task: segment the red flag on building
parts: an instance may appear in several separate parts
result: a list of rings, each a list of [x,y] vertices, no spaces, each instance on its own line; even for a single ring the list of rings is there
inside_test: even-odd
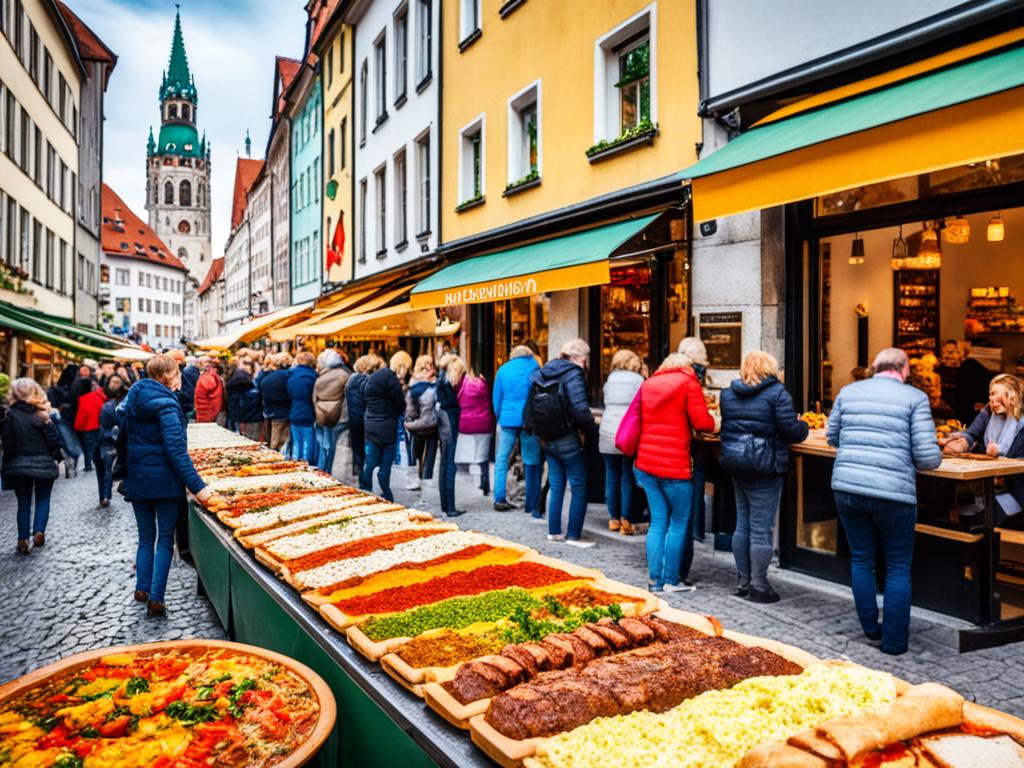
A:
[[[342,257],[345,241],[345,235],[343,221],[344,212],[341,212],[332,240],[331,244],[327,251],[327,261],[326,266],[328,270],[335,264],[340,266],[342,263]]]

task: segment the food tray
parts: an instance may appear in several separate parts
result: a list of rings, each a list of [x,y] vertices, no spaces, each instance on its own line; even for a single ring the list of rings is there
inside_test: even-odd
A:
[[[421,673],[425,679],[421,686],[422,695],[429,707],[453,725],[462,729],[468,729],[470,719],[485,712],[491,698],[481,699],[464,705],[450,694],[443,684],[454,678],[461,664],[443,668],[436,667],[417,669],[410,667],[396,653],[389,653],[382,660],[382,666],[392,665],[391,675],[406,673],[406,686],[414,685],[416,680],[415,673]],[[667,621],[689,627],[708,635],[719,636],[723,634],[722,626],[716,618],[669,608],[658,610],[654,615]],[[651,611],[639,611],[640,616]]]
[[[319,714],[316,724],[307,739],[290,755],[279,763],[274,764],[274,768],[298,768],[313,758],[332,732],[336,717],[336,702],[328,685],[319,675],[307,666],[289,657],[256,646],[226,641],[193,639],[101,648],[73,655],[38,669],[0,686],[0,705],[27,690],[43,683],[49,678],[69,673],[82,668],[105,656],[120,653],[150,653],[162,651],[193,651],[199,653],[214,649],[225,649],[239,655],[249,655],[268,660],[288,669],[306,682],[319,704]]]
[[[351,518],[346,513],[350,510],[359,507],[348,507],[341,509],[335,509],[319,513],[313,517],[305,518],[285,524],[255,532],[250,532],[239,529],[234,531],[234,536],[239,543],[247,549],[254,549],[259,546],[264,546],[272,541],[285,536],[301,533],[311,526],[326,522]],[[429,521],[435,519],[429,512],[407,509],[410,521]],[[402,509],[401,505],[396,505],[395,511]],[[375,501],[371,503],[385,503]]]

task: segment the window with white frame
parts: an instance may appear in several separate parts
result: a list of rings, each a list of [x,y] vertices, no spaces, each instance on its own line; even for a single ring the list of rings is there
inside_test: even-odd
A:
[[[621,24],[597,41],[596,71],[595,141],[611,141],[630,131],[642,130],[648,127],[652,130],[657,122],[656,112],[657,96],[656,49],[656,13],[653,4]]]
[[[365,59],[361,65],[360,78],[360,144],[365,143],[367,131],[368,97],[368,63]]]
[[[508,183],[512,185],[540,177],[540,82],[532,84],[509,100],[508,151]]]
[[[470,202],[482,198],[484,190],[484,117],[482,115],[460,132],[460,163],[459,196],[460,203]]]
[[[359,219],[358,262],[366,264],[366,244],[367,214],[366,214],[368,199],[367,180],[363,179],[360,183],[359,206]]]
[[[383,33],[374,44],[375,60],[375,71],[374,76],[375,84],[376,123],[381,123],[387,116],[387,70],[386,37]]]
[[[402,101],[407,96],[408,42],[408,7],[403,5],[394,17],[395,74],[395,100],[396,104]]]
[[[416,0],[417,48],[417,67],[416,76],[418,85],[423,83],[431,77],[432,71],[432,0]]]
[[[418,237],[430,233],[430,208],[431,204],[430,187],[430,164],[431,160],[430,141],[430,133],[428,131],[416,139],[416,170],[417,216],[416,231]]]
[[[116,285],[126,286],[129,285],[129,270],[125,269],[115,269],[115,281]]]
[[[376,254],[379,259],[387,253],[386,238],[386,202],[387,198],[386,181],[386,166],[382,166],[374,172],[375,196],[375,218],[376,222],[375,233],[375,242]]]
[[[394,217],[395,229],[395,240],[396,246],[404,245],[407,241],[407,230],[408,226],[407,219],[408,208],[407,199],[407,165],[406,152],[404,148],[394,156],[394,179],[395,201]]]
[[[480,6],[481,0],[461,0],[460,41],[464,41],[476,32],[480,30],[480,25],[481,10]]]

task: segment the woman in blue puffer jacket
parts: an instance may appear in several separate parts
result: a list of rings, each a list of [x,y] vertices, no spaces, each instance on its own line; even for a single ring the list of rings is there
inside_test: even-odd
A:
[[[721,425],[721,466],[733,478],[736,497],[737,520],[732,545],[738,576],[736,595],[761,603],[773,603],[781,599],[767,581],[767,570],[773,554],[773,530],[789,460],[788,444],[801,442],[808,437],[808,425],[797,418],[792,398],[779,380],[779,367],[775,358],[762,350],[748,353],[742,364],[740,378],[720,395]]]
[[[295,358],[295,366],[290,370],[287,383],[287,391],[291,401],[289,416],[291,447],[290,454],[291,458],[304,461],[315,465],[317,448],[314,436],[315,412],[313,402],[313,391],[317,377],[315,369],[316,358],[309,352],[300,352]]]
[[[507,511],[514,508],[507,500],[506,486],[509,461],[517,439],[519,439],[525,474],[525,498],[526,510],[536,519],[542,519],[539,507],[540,497],[542,457],[539,441],[533,436],[523,430],[523,411],[530,388],[530,377],[540,366],[530,347],[521,344],[511,351],[509,360],[499,368],[496,374],[492,394],[493,409],[497,417],[498,433],[495,468],[494,491],[494,510]]]
[[[118,410],[122,429],[126,436],[127,475],[124,484],[124,494],[133,506],[139,533],[139,543],[136,555],[136,600],[147,604],[149,616],[165,615],[164,595],[173,553],[174,536],[180,501],[186,489],[205,505],[215,496],[196,471],[187,451],[186,419],[175,393],[181,384],[179,367],[171,357],[157,354],[146,365],[147,377],[133,385]]]

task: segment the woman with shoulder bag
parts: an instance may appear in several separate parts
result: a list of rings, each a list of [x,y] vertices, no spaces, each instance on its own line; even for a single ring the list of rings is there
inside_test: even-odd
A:
[[[419,490],[423,482],[432,480],[438,445],[438,419],[436,407],[436,370],[433,358],[429,355],[420,355],[415,362],[409,387],[406,392],[406,405],[404,421],[404,428],[412,437],[413,455],[418,466],[415,475],[410,466],[407,490]]]
[[[773,530],[789,461],[788,444],[801,442],[808,437],[808,425],[797,418],[792,398],[779,380],[779,368],[775,357],[763,351],[753,351],[743,361],[739,378],[721,393],[720,404],[722,418],[720,462],[723,470],[732,476],[736,495],[737,521],[731,543],[738,572],[738,587],[735,594],[759,603],[773,603],[781,599],[767,581],[767,571],[774,551]]]
[[[56,426],[50,416],[52,408],[42,387],[31,378],[20,378],[12,382],[10,389],[10,406],[4,422],[2,472],[3,488],[14,489],[17,499],[18,554],[29,555],[29,534],[33,533],[33,544],[37,549],[45,545],[45,532],[50,510],[50,498],[54,482],[58,475],[57,463],[63,459],[61,440]],[[33,492],[35,496],[34,520],[32,513]]]

